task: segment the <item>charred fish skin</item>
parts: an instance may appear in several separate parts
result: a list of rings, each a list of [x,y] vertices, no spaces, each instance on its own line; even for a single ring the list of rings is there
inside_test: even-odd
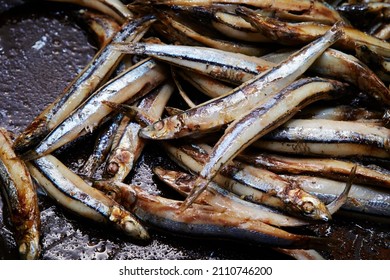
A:
[[[325,99],[330,97],[329,93],[333,91],[338,94],[342,94],[344,87],[342,83],[315,78],[309,78],[296,81],[269,99],[265,99],[261,105],[230,124],[223,135],[210,153],[210,157],[200,174],[203,179],[210,181],[225,164],[232,159],[239,153],[252,143],[293,116],[300,109],[311,103],[320,99]],[[331,216],[325,205],[313,197],[301,196],[302,205],[297,205],[304,214],[315,219],[329,220]],[[188,198],[188,204],[196,198],[196,194],[208,186],[203,184],[198,189],[194,189],[193,193]]]
[[[132,98],[139,99],[166,79],[165,68],[149,58],[140,62],[119,76],[116,77],[103,86],[92,95],[76,110],[66,119],[51,132],[46,137],[35,149],[28,152],[23,155],[24,160],[30,160],[50,153],[65,144],[75,139],[87,129],[91,130],[95,128],[104,117],[111,113],[112,109],[104,105],[102,101],[109,101],[121,103],[126,101]],[[140,92],[140,96],[136,95]]]
[[[112,224],[116,228],[125,234],[135,239],[145,240],[149,238],[149,234],[137,219],[120,205],[97,190],[91,187],[53,156],[49,155],[40,158],[28,163],[28,166],[33,177],[57,203],[74,213],[78,215],[96,222]]]
[[[110,43],[106,44],[95,56],[93,59],[75,79],[64,91],[61,95],[42,112],[34,120],[17,138],[14,143],[14,149],[20,154],[32,148],[36,145],[49,133],[57,126],[93,92],[100,85],[107,80],[110,75],[124,55],[114,51],[112,43],[124,42],[132,40],[139,40],[143,34],[155,20],[155,16],[145,16],[145,17],[125,23],[120,31],[112,38]]]
[[[12,148],[12,142],[6,130],[0,127],[0,184],[1,192],[7,205],[9,210],[11,223],[14,228],[15,239],[18,246],[20,258],[29,260],[34,259],[38,259],[40,255],[40,211],[39,211],[37,194],[28,170],[24,162],[17,157]]]
[[[338,25],[335,25],[330,32],[316,41],[305,47],[293,55],[285,62],[257,76],[253,79],[248,81],[223,97],[214,99],[182,113],[159,121],[141,130],[141,137],[152,139],[169,139],[181,137],[200,132],[214,129],[232,121],[247,111],[256,107],[259,101],[265,96],[272,95],[275,91],[280,90],[300,76],[322,52],[340,38],[343,33]]]

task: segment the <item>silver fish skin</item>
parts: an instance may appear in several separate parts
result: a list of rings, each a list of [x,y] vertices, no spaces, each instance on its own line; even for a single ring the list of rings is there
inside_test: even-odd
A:
[[[17,156],[12,148],[12,141],[9,134],[4,128],[0,128],[0,191],[3,196],[4,203],[8,208],[14,236],[17,245],[20,258],[30,260],[39,258],[41,249],[40,246],[40,211],[38,205],[38,197],[29,172],[24,162]]]
[[[287,61],[259,75],[243,84],[225,96],[211,100],[196,107],[174,116],[166,118],[153,124],[141,130],[140,136],[151,139],[169,139],[181,137],[196,133],[210,131],[230,122],[257,107],[263,98],[271,96],[288,85],[304,73],[307,69],[318,57],[325,50],[342,36],[342,32],[337,24],[326,35],[292,55]]]
[[[105,161],[111,149],[112,145],[114,141],[115,132],[116,132],[122,119],[124,115],[118,114],[112,119],[112,122],[103,129],[99,134],[95,142],[94,148],[92,152],[86,161],[79,173],[88,178],[92,178],[92,179],[96,178],[96,172],[99,168]]]
[[[368,185],[352,184],[352,186],[348,196],[347,202],[341,206],[342,209],[376,215],[386,216],[390,216],[390,193],[388,189],[366,186]],[[326,203],[334,200],[336,196],[340,194],[346,183],[338,181],[314,176],[298,175],[280,175],[288,180],[294,181],[307,191],[318,197]]]
[[[390,149],[389,143],[390,135],[390,130],[387,128],[373,124],[367,123],[343,121],[338,121],[318,119],[314,120],[306,119],[292,119],[280,127],[274,130],[265,136],[263,138],[267,140],[288,141],[296,141],[316,143],[336,143],[340,144],[343,143],[362,144],[375,147],[387,151]]]
[[[87,98],[103,83],[108,79],[124,55],[113,50],[113,43],[138,41],[148,29],[155,20],[154,16],[146,16],[144,17],[124,24],[119,32],[112,38],[111,42],[107,44],[95,55],[93,59],[74,80],[63,92],[58,98],[41,112],[25,130],[15,139],[14,148],[18,153],[22,153],[36,145],[49,133],[63,121],[68,117],[70,113],[74,110]]]
[[[318,100],[332,98],[332,94],[343,95],[345,85],[336,81],[332,81],[318,78],[307,78],[296,81],[275,95],[268,99],[266,98],[261,105],[241,118],[239,118],[230,124],[220,139],[215,145],[206,164],[200,174],[201,179],[197,180],[199,184],[187,198],[188,204],[196,199],[197,194],[207,187],[207,181],[209,181],[232,159],[252,143],[267,133],[285,122],[301,109],[309,104]],[[303,202],[301,211],[306,215],[316,217],[322,217],[325,221],[331,218],[330,214],[324,205],[312,197],[302,197]],[[309,207],[308,204],[312,205],[316,204],[316,207]],[[320,213],[316,213],[314,209],[319,209]]]
[[[110,180],[123,181],[132,169],[135,163],[139,157],[145,145],[145,140],[139,137],[139,132],[142,126],[136,122],[130,121],[124,131],[118,143],[111,151],[107,161],[106,172],[111,176]],[[170,83],[166,83],[142,99],[138,107],[142,111],[154,118],[159,119],[164,110],[165,106],[173,92],[175,87]]]
[[[210,48],[179,45],[167,45],[144,43],[127,44],[115,44],[116,50],[125,53],[143,55],[147,55],[182,68],[184,68],[204,74],[208,75],[219,80],[223,80],[231,83],[240,84],[251,79],[258,74],[270,68],[270,63],[259,58],[244,55]]]
[[[324,239],[312,236],[292,234],[257,220],[249,219],[243,221],[241,217],[234,212],[228,210],[220,211],[214,207],[208,205],[194,204],[184,212],[179,211],[181,201],[164,198],[160,196],[150,194],[141,188],[131,185],[115,182],[110,182],[117,188],[124,189],[132,203],[128,203],[130,211],[136,215],[141,220],[147,224],[156,228],[176,234],[190,234],[198,237],[242,240],[253,243],[286,248],[313,248],[324,246]],[[106,190],[111,186],[105,186]]]
[[[148,233],[138,220],[129,212],[113,200],[109,198],[101,192],[95,189],[90,186],[78,176],[70,170],[62,163],[52,155],[48,155],[28,163],[29,169],[33,177],[58,204],[76,214],[83,217],[97,222],[110,224],[125,234],[133,238],[145,240],[149,238]]]
[[[87,99],[83,104],[49,134],[34,150],[30,151],[23,156],[27,161],[50,153],[65,144],[70,142],[76,138],[86,130],[93,130],[105,116],[111,113],[112,109],[104,105],[102,101],[108,101],[121,103],[133,98],[139,99],[148,92],[165,80],[165,68],[158,64],[153,59],[146,59],[137,64],[121,75],[108,82]],[[135,95],[140,92],[141,96]]]

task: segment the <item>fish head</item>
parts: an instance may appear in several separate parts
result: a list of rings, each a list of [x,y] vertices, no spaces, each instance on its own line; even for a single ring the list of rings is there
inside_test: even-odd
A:
[[[181,119],[178,115],[170,117],[157,121],[151,125],[145,127],[141,129],[139,135],[142,137],[147,139],[162,140],[177,138],[178,134],[179,133],[186,129],[185,128]]]
[[[328,209],[324,203],[317,198],[312,196],[304,196],[300,199],[301,201],[298,206],[300,211],[304,216],[314,220],[330,221],[331,219],[331,215]]]

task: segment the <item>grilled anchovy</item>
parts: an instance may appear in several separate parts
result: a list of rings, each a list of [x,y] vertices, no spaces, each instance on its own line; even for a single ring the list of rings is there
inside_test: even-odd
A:
[[[342,33],[336,24],[327,34],[311,44],[303,48],[292,56],[285,62],[257,76],[253,79],[248,81],[225,96],[217,98],[177,115],[159,121],[141,130],[141,136],[146,138],[157,139],[167,139],[176,138],[200,132],[210,131],[230,122],[250,110],[256,108],[261,100],[266,97],[274,94],[292,82],[303,73],[320,54],[340,37]]]
[[[138,44],[116,44],[116,49],[126,53],[151,56],[155,58],[174,65],[208,75],[219,80],[223,80],[231,83],[240,84],[251,79],[260,73],[270,68],[270,63],[259,58],[247,56],[242,54],[228,52],[209,48],[188,46],[136,43]]]
[[[33,150],[24,155],[24,159],[32,159],[50,153],[65,144],[73,140],[86,130],[92,130],[98,125],[100,121],[113,110],[105,105],[101,101],[108,101],[122,103],[132,98],[138,99],[140,98],[162,82],[166,77],[163,67],[157,64],[151,59],[146,59],[135,65],[124,73],[108,82],[87,99],[83,104],[58,126]]]
[[[171,0],[151,0],[152,3],[157,5],[161,4],[165,5],[192,6],[208,6],[214,4],[243,4],[253,6],[258,8],[284,12],[285,17],[289,16],[295,19],[316,21],[328,24],[332,24],[338,21],[343,21],[342,17],[330,6],[324,3],[318,1],[302,0],[295,0],[291,1],[285,0],[278,1],[270,0],[256,1],[258,0],[249,0],[245,1],[239,0]]]
[[[260,139],[252,144],[252,146],[268,151],[271,151],[279,153],[285,153],[298,155],[335,157],[339,157],[343,158],[348,157],[357,157],[380,158],[389,158],[390,154],[389,152],[381,148],[364,144],[348,143],[337,143],[337,141],[332,143],[327,142],[317,143],[302,140],[294,141],[269,141]]]
[[[294,218],[279,214],[270,211],[266,207],[243,200],[226,190],[221,188],[215,183],[211,183],[210,188],[201,195],[196,203],[210,205],[221,211],[227,210],[235,212],[239,216],[241,216],[243,220],[250,219],[258,220],[276,226],[288,226],[292,223],[299,227],[299,220]],[[160,167],[154,169],[154,172],[158,177],[162,181],[180,193],[185,197],[189,194],[194,186],[194,184],[196,177],[183,172],[166,170]],[[301,225],[306,225],[307,221],[301,220]]]
[[[390,216],[390,193],[388,189],[381,189],[364,185],[352,184],[346,203],[342,205],[342,209],[378,215]],[[306,176],[302,175],[282,175],[285,179],[296,182],[301,187],[307,191],[318,197],[325,202],[329,202],[339,195],[346,184],[343,182],[317,177]]]
[[[183,212],[179,211],[181,201],[173,200],[150,194],[138,187],[112,182],[113,187],[107,186],[102,187],[106,191],[112,189],[112,192],[124,192],[130,201],[127,205],[131,207],[128,209],[144,222],[159,229],[176,234],[190,234],[195,237],[229,239],[241,240],[257,244],[262,244],[286,248],[314,248],[318,246],[324,246],[324,239],[310,236],[292,234],[257,220],[251,219],[243,219],[233,211],[217,208],[207,205],[194,204]]]
[[[239,159],[252,165],[262,167],[277,173],[292,174],[299,174],[314,175],[344,181],[348,180],[351,168],[357,163],[343,160],[316,158],[296,158],[277,155],[265,154],[249,154],[247,153],[238,155],[238,159]],[[354,179],[354,183],[364,184],[382,187],[390,188],[390,172],[377,166],[366,166],[358,164]]]
[[[133,166],[139,157],[145,144],[144,139],[140,138],[138,135],[141,125],[133,121],[129,122],[116,146],[111,150],[110,155],[107,161],[106,172],[110,175],[112,180],[123,181],[132,169]],[[174,89],[173,84],[167,83],[145,97],[137,107],[144,112],[154,118],[159,119]]]
[[[33,177],[57,203],[76,214],[93,221],[111,224],[125,234],[137,239],[148,239],[149,235],[144,228],[134,216],[120,205],[99,191],[91,187],[53,156],[49,155],[27,163]]]
[[[27,168],[23,162],[15,154],[12,148],[12,142],[8,133],[5,129],[0,128],[0,189],[7,206],[9,210],[11,223],[14,228],[14,234],[16,242],[18,246],[20,257],[24,259],[38,259],[40,252],[40,247],[39,243],[40,235],[40,214],[38,206],[38,200],[36,191]]]
[[[124,55],[113,50],[112,43],[138,41],[146,31],[154,20],[154,16],[147,16],[130,22],[123,25],[121,30],[113,37],[111,43],[106,44],[95,56],[94,58],[75,79],[56,100],[52,103],[38,116],[34,120],[16,140],[14,144],[15,149],[19,152],[23,152],[30,149],[37,144],[49,133],[56,127],[93,92],[95,91],[97,87],[107,80],[112,72],[118,64]]]
[[[267,134],[264,139],[282,141],[296,141],[318,143],[344,143],[363,144],[375,147],[389,151],[390,145],[389,139],[390,135],[389,129],[374,124],[344,121],[322,120],[320,119],[314,120],[295,119],[289,121],[282,126]]]
[[[306,22],[292,23],[283,22],[273,18],[263,16],[263,15],[245,7],[237,7],[237,12],[253,24],[265,35],[281,44],[292,45],[307,43],[323,35],[331,27],[323,24]],[[348,50],[354,50],[355,47],[359,45],[367,45],[372,50],[381,55],[388,57],[390,56],[390,44],[383,40],[376,38],[354,28],[345,26],[343,29],[346,35],[338,41],[337,45]]]
[[[332,97],[332,93],[338,95],[343,94],[344,89],[344,85],[338,82],[316,78],[307,78],[296,81],[269,99],[265,98],[261,105],[242,117],[236,120],[228,126],[223,135],[210,153],[209,159],[200,173],[200,177],[194,190],[188,197],[184,205],[192,203],[196,199],[197,195],[206,188],[208,183],[218,172],[225,165],[239,153],[255,141],[285,122],[301,109],[311,103],[321,99],[327,99]],[[308,215],[312,215],[314,207],[307,208],[306,207],[301,210]],[[321,207],[325,214],[324,219],[329,219],[330,215],[326,212],[326,207]]]
[[[110,151],[114,138],[115,133],[117,130],[122,119],[123,119],[123,115],[119,114],[113,118],[112,122],[100,132],[95,142],[94,148],[92,152],[85,163],[83,167],[79,173],[88,178],[95,178],[97,169],[102,165]]]

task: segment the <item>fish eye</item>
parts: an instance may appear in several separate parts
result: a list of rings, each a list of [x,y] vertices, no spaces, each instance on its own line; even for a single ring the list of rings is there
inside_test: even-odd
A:
[[[302,208],[305,214],[312,214],[314,211],[314,206],[312,202],[309,201],[305,202],[302,206]]]

